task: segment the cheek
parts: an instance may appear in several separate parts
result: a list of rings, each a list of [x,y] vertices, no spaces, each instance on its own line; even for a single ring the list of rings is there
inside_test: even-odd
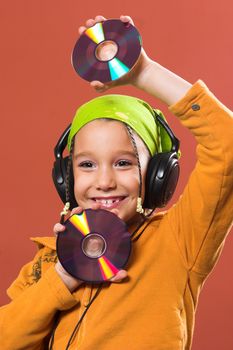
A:
[[[133,197],[137,197],[138,196],[139,186],[139,174],[138,169],[135,169],[131,172],[126,172],[119,174],[118,179],[118,185],[126,189],[127,189],[127,193],[131,194]]]
[[[79,198],[83,196],[83,195],[86,191],[88,187],[89,181],[89,177],[87,176],[85,176],[77,171],[74,170],[74,192],[76,200],[78,201]]]

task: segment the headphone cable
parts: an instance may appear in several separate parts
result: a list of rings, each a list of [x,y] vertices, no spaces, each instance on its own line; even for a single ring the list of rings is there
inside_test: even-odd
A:
[[[92,304],[99,294],[103,286],[103,284],[100,284],[100,285],[96,291],[95,294],[86,307],[86,308],[79,320],[74,329],[72,333],[68,342],[65,350],[68,350],[77,331],[80,325],[88,310]]]
[[[99,294],[103,286],[103,284],[100,284],[94,295],[91,299],[79,320],[76,325],[72,333],[66,346],[65,350],[68,350],[78,329],[88,310],[92,304]],[[55,334],[59,321],[59,317],[58,317],[55,323],[54,329],[53,329],[48,350],[52,350],[53,348]]]

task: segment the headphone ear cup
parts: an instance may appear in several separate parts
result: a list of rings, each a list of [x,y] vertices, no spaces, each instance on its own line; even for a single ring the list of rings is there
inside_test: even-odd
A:
[[[69,157],[67,157],[63,159],[61,158],[57,158],[54,163],[53,165],[52,174],[52,178],[57,191],[63,203],[65,203],[65,186],[66,170],[65,163],[67,163],[67,159],[65,159]]]
[[[59,195],[61,199],[64,204],[66,203],[66,179],[67,169],[69,158],[68,156],[64,158],[58,158],[54,163],[54,165],[52,171],[52,176],[54,184]],[[72,166],[71,165],[69,180],[69,191],[70,207],[71,209],[78,206],[78,205],[75,199],[74,192],[74,182]]]
[[[145,194],[145,199],[143,205],[144,208],[152,209],[164,207],[168,202],[171,198],[175,191],[179,176],[180,169],[178,160],[176,152],[167,152],[165,153],[159,153],[153,156],[150,160],[148,165],[146,177]]]

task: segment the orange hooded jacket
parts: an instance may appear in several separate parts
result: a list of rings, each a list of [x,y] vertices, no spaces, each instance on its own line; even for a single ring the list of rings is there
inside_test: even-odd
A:
[[[198,143],[197,150],[197,162],[183,193],[176,204],[166,212],[157,214],[142,226],[137,234],[139,239],[133,243],[133,249],[128,267],[129,278],[120,284],[106,283],[91,306],[74,336],[69,349],[90,350],[114,350],[118,349],[137,350],[190,350],[193,332],[194,318],[199,294],[204,282],[216,263],[221,251],[232,221],[233,195],[233,114],[214,97],[202,81],[198,81],[179,102],[169,108],[195,136]],[[11,303],[1,308],[0,317],[0,338],[1,350],[45,350],[56,319],[58,324],[54,336],[53,350],[64,350],[77,323],[98,288],[90,285],[82,285],[78,290],[71,294],[55,271],[54,266],[56,261],[55,238],[50,237],[34,239],[40,248],[33,261],[23,267],[18,277],[8,290],[8,295],[13,299]],[[145,231],[140,234],[147,224]]]

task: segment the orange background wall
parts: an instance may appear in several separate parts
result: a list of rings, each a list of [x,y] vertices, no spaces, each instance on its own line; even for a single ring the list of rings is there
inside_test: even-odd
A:
[[[20,267],[34,256],[35,248],[29,240],[29,236],[46,235],[52,234],[52,227],[59,219],[59,213],[62,206],[51,181],[51,169],[53,162],[53,148],[60,134],[71,120],[77,107],[89,99],[96,97],[97,93],[89,87],[88,83],[78,77],[73,70],[70,63],[70,54],[78,35],[78,27],[84,23],[86,19],[101,14],[108,18],[116,18],[123,14],[130,14],[142,36],[144,47],[150,57],[193,83],[199,78],[203,79],[220,100],[232,109],[233,75],[233,51],[232,30],[233,4],[231,0],[214,1],[210,0],[182,0],[178,1],[154,0],[137,2],[133,0],[123,1],[108,1],[40,0],[2,1],[0,5],[0,37],[1,53],[0,57],[1,107],[1,210],[0,263],[1,288],[0,301],[2,305],[8,301],[4,291],[16,276]],[[233,312],[233,276],[232,272],[233,260],[233,242],[232,231],[228,238],[222,255],[217,266],[205,285],[200,298],[194,337],[193,349],[233,350],[232,316]],[[174,131],[181,140],[182,157],[181,162],[182,171],[179,185],[173,201],[177,199],[181,192],[195,163],[195,143],[193,138],[167,110],[166,106],[155,99],[131,87],[123,87],[110,91],[114,93],[129,94],[143,98],[164,111]]]

